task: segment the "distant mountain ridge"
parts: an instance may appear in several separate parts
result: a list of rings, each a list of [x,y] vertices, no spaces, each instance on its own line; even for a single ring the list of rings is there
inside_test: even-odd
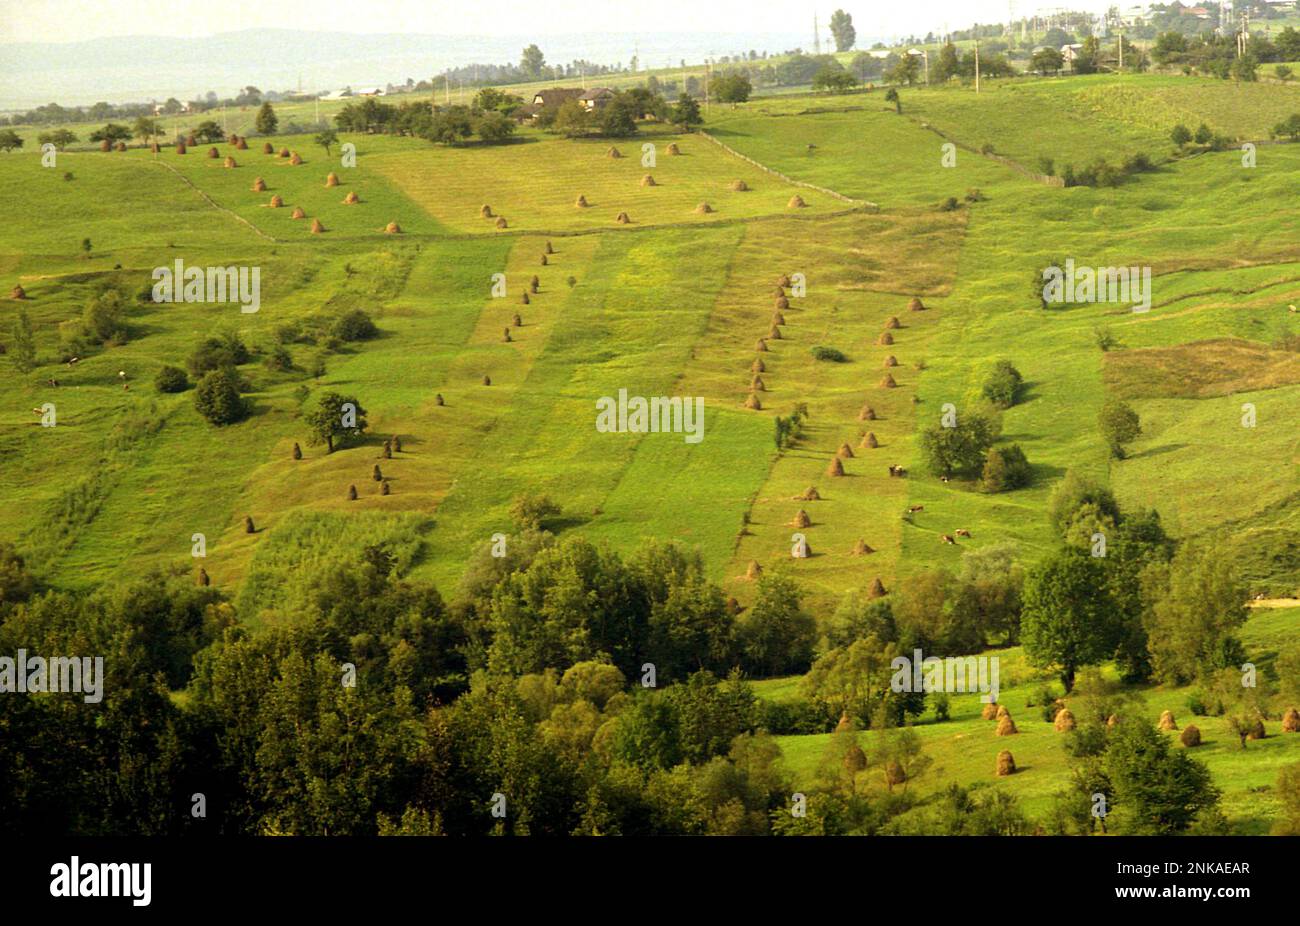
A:
[[[360,34],[312,30],[254,29],[188,39],[142,35],[104,38],[68,43],[0,43],[0,109],[28,108],[53,101],[65,105],[84,105],[103,100],[114,103],[193,98],[212,90],[225,97],[249,83],[266,90],[320,91],[351,85],[386,84],[429,78],[445,68],[472,64],[518,62],[523,47],[536,41],[550,63],[564,64],[579,58],[606,65],[625,64],[637,53],[642,68],[658,68],[755,50],[776,53],[811,44],[811,36],[794,33],[679,33],[444,36],[425,34]]]

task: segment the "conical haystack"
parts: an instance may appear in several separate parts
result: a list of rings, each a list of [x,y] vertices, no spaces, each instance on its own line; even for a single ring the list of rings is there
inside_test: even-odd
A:
[[[1067,708],[1062,708],[1056,715],[1054,722],[1054,730],[1058,732],[1067,732],[1076,729],[1076,721],[1072,712]]]
[[[750,393],[747,397],[745,403],[745,408],[753,410],[761,410],[762,408],[761,402],[756,393]]]
[[[796,497],[797,500],[812,501],[816,501],[821,499],[819,492],[815,486],[810,486],[802,493]]]
[[[889,389],[896,388],[897,384],[891,375],[887,374],[879,383],[879,387],[882,388]]]
[[[586,208],[588,205],[584,195],[579,195],[575,201],[575,206],[578,208]]]
[[[919,297],[912,297],[908,304],[908,309],[911,311],[922,311],[926,308]]]
[[[877,420],[877,414],[871,406],[867,405],[859,412],[858,419],[859,421]]]
[[[878,338],[876,343],[880,346],[888,346],[894,344],[894,339],[892,335],[889,331],[884,331]]]
[[[888,355],[883,362],[883,368],[892,368],[898,366],[898,360],[892,355]]]
[[[737,179],[730,183],[729,188],[731,191],[740,192],[748,191],[749,187],[744,180]]]
[[[999,705],[991,702],[984,705],[981,714],[982,719],[986,720],[996,720],[997,718]]]
[[[1018,734],[1018,730],[1010,715],[1006,714],[999,718],[996,733],[997,736],[1006,736]]]
[[[631,220],[627,212],[619,212],[615,221],[619,224],[630,224]]]
[[[1282,722],[1282,733],[1296,733],[1300,732],[1300,711],[1293,707],[1287,709],[1283,715]]]
[[[761,358],[755,358],[751,366],[751,372],[758,373],[766,372],[766,368],[765,364]]]
[[[1161,714],[1158,723],[1158,729],[1162,731],[1174,731],[1179,729],[1176,723],[1172,711],[1168,710],[1164,710]]]
[[[773,325],[786,325],[786,320],[781,311],[774,311],[771,323]]]
[[[402,230],[399,224],[395,221],[391,221],[386,225],[384,230],[386,234],[401,234]]]
[[[678,144],[674,142],[669,144],[665,149],[665,153],[670,156],[676,156],[680,154],[680,150]]]
[[[337,187],[340,182],[339,178],[335,172],[328,172],[325,184],[325,188]]]
[[[652,175],[647,174],[642,177],[640,182],[640,186],[645,187],[653,187],[657,186],[657,183]]]
[[[252,186],[252,192],[263,192],[268,188],[263,178],[259,177],[255,179],[255,180]]]
[[[1005,777],[1014,774],[1016,770],[1014,759],[1011,752],[1007,750],[1003,750],[998,753],[996,763],[996,773],[997,777]]]
[[[312,234],[318,234],[322,233],[326,230],[318,218],[313,218],[310,230]]]
[[[11,290],[10,299],[15,300],[25,300],[27,297],[25,290],[21,285],[16,284]]]
[[[231,156],[224,157],[223,166],[226,169],[234,169],[238,166],[235,158]]]
[[[885,328],[889,330],[896,330],[902,328],[901,323],[897,316],[890,316],[885,325]]]
[[[768,348],[764,339],[759,339],[756,343],[755,350],[761,352],[767,352]]]
[[[347,205],[357,204],[360,202],[358,194],[354,191],[349,191],[342,202]]]
[[[1199,728],[1194,724],[1188,724],[1182,731],[1180,735],[1180,740],[1183,746],[1189,748],[1193,748],[1201,745],[1201,734]]]
[[[282,197],[278,194],[273,194],[269,202],[269,206],[272,208],[279,208],[284,205]]]
[[[850,555],[856,556],[869,555],[875,551],[863,540],[859,538],[856,542]]]
[[[207,153],[207,158],[211,159],[215,159],[220,157],[219,150],[215,147],[210,147]]]
[[[865,753],[858,744],[853,744],[845,753],[843,760],[843,765],[845,770],[853,774],[864,770],[867,766],[867,758]]]
[[[762,566],[756,561],[751,560],[747,568],[745,578],[749,580],[756,580],[762,576]]]
[[[864,435],[860,443],[860,448],[870,449],[874,449],[878,447],[878,441],[873,431]]]
[[[841,444],[837,452],[837,456],[840,458],[847,459],[855,457],[853,451],[849,444],[847,442]]]
[[[496,229],[507,229],[508,225],[507,220],[503,217],[498,217],[494,224]]]
[[[831,477],[841,477],[845,475],[842,463],[839,457],[833,457],[825,473]]]
[[[877,598],[884,597],[888,594],[887,590],[878,576],[873,579],[868,591],[868,596],[873,599]]]
[[[788,208],[802,208],[807,205],[801,196],[796,194],[797,195],[792,196],[788,203]]]
[[[812,522],[810,517],[805,510],[799,508],[791,522],[791,526],[801,529],[810,527]]]
[[[715,211],[709,203],[705,202],[701,202],[693,210],[695,214],[711,214]]]
[[[273,145],[269,142],[265,142],[262,149],[264,154],[269,155],[273,155],[275,151]]]
[[[291,217],[293,219],[302,219],[306,217],[305,211],[300,206],[296,206],[293,210]]]
[[[606,156],[609,158],[616,159],[624,157],[619,150],[615,147],[611,146],[606,152]]]
[[[765,383],[760,376],[755,375],[752,379],[750,389],[756,392],[761,392],[766,391]]]

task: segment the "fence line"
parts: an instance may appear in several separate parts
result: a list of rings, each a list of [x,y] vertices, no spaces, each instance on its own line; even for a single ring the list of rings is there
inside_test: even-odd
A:
[[[734,157],[744,161],[773,176],[789,184],[819,192],[844,202],[866,207],[877,212],[881,207],[876,203],[865,200],[858,200],[830,189],[807,182],[794,179],[743,154],[727,145],[704,130],[698,130],[697,134],[713,143]]]

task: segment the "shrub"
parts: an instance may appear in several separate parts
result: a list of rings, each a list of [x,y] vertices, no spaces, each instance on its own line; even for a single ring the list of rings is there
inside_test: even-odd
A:
[[[821,361],[839,363],[846,362],[848,358],[840,351],[834,348],[819,345],[811,348],[811,353],[815,360]]]
[[[282,345],[276,345],[265,359],[264,364],[268,370],[275,372],[288,372],[294,369],[291,353]]]
[[[220,368],[233,367],[248,362],[250,358],[249,351],[237,334],[227,333],[217,337],[209,337],[198,346],[187,362],[187,366],[192,376],[200,377],[207,373]]]
[[[157,390],[164,393],[179,393],[189,388],[189,381],[184,371],[177,367],[168,365],[161,368],[155,378],[154,384]]]
[[[939,206],[939,210],[943,212],[950,212],[958,210],[960,208],[960,204],[956,197],[949,196]]]
[[[356,309],[346,313],[340,317],[333,327],[333,334],[343,341],[350,342],[367,340],[373,338],[378,334],[378,330],[369,315],[364,310]]]
[[[247,415],[246,404],[240,395],[236,374],[228,368],[221,368],[207,373],[199,382],[195,390],[194,403],[199,413],[212,424],[219,426],[237,422]]]
[[[510,516],[518,528],[525,530],[541,530],[547,520],[559,514],[561,509],[545,495],[525,494],[516,497],[510,506]]]
[[[1009,408],[1017,403],[1023,386],[1023,377],[1009,360],[1000,360],[983,384],[982,393],[991,403],[1000,408]]]
[[[988,449],[982,474],[982,487],[987,492],[998,492],[1011,490],[1027,486],[1031,480],[1032,471],[1025,455],[1018,445],[1014,444],[1006,447]]]

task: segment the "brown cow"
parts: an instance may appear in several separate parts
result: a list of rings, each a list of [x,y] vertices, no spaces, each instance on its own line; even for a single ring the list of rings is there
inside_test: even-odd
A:
[[[952,536],[944,533],[941,537],[942,542],[949,544],[955,544],[956,542]]]
[[[908,513],[915,513],[924,510],[924,505],[913,505],[908,507]]]
[[[956,537],[961,537],[970,538],[971,536],[969,530],[963,529],[958,529],[954,532]]]

